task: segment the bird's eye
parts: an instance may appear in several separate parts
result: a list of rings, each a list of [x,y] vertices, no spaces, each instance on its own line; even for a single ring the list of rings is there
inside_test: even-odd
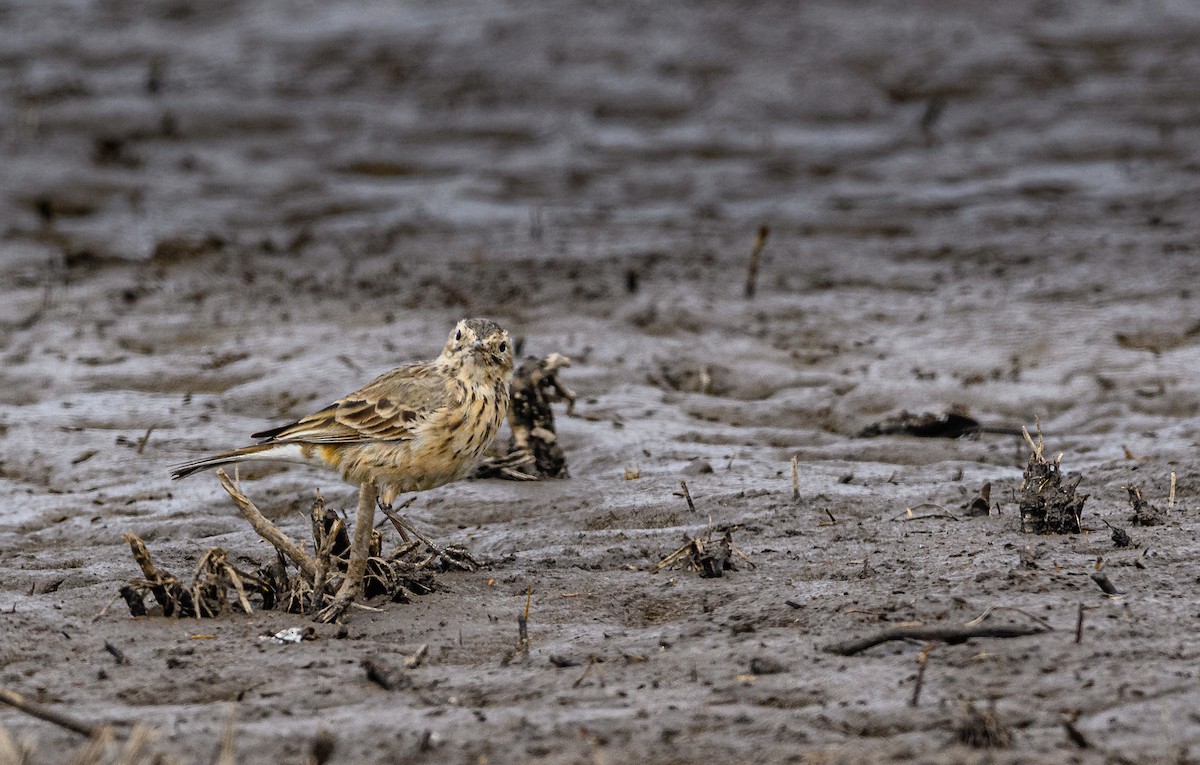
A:
[[[455,336],[455,340],[460,342],[462,338],[462,334],[461,330],[457,330]]]
[[[498,349],[501,353],[506,352],[507,348],[507,344],[506,341],[503,341],[499,344]]]

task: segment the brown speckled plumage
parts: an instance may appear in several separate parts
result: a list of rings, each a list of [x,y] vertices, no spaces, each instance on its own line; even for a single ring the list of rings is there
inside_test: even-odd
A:
[[[466,476],[494,438],[507,412],[513,364],[510,337],[498,324],[484,318],[459,321],[438,359],[393,369],[332,404],[291,424],[253,434],[262,441],[253,446],[176,466],[173,470],[174,479],[229,463],[253,460],[301,462],[336,469],[348,481],[357,484],[374,482],[384,503],[390,504],[399,494],[430,489]]]

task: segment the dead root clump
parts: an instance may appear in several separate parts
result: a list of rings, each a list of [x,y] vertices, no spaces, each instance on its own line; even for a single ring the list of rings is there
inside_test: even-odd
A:
[[[687,569],[698,572],[702,578],[715,578],[722,577],[725,571],[736,571],[735,558],[739,558],[752,568],[756,567],[744,552],[733,543],[732,532],[742,527],[740,523],[717,528],[710,526],[704,535],[692,538],[685,535],[685,543],[679,548],[663,558],[650,569],[650,573],[656,573],[667,567],[683,562]],[[719,537],[713,540],[716,533],[720,533]]]
[[[576,394],[561,383],[558,376],[560,369],[570,366],[571,360],[557,352],[543,358],[527,357],[515,373],[511,386],[508,419],[512,433],[505,454],[485,457],[473,475],[487,479],[493,477],[514,480],[537,480],[547,478],[568,478],[565,454],[557,442],[555,419],[551,404],[561,401],[567,401],[567,415],[573,414]]]
[[[1147,526],[1162,525],[1166,519],[1165,513],[1160,509],[1144,499],[1140,489],[1137,485],[1126,486],[1129,502],[1134,514],[1128,519],[1133,526]]]
[[[1019,504],[1022,531],[1027,533],[1048,534],[1080,533],[1081,529],[1081,513],[1088,495],[1075,493],[1082,478],[1081,474],[1064,475],[1061,470],[1061,455],[1052,463],[1044,458],[1044,442],[1040,433],[1036,444],[1026,429],[1023,434],[1033,450],[1024,473],[1020,489]]]
[[[972,704],[968,703],[963,716],[959,721],[956,730],[957,741],[973,748],[1005,748],[1011,745],[1012,733],[1010,729],[1000,723],[993,707],[981,712]]]
[[[252,613],[254,608],[304,614],[316,614],[332,602],[346,575],[351,544],[348,526],[332,509],[327,509],[319,493],[311,512],[314,558],[286,538],[271,524],[265,538],[277,547],[276,560],[251,572],[230,564],[226,550],[212,547],[201,558],[192,576],[186,582],[154,563],[147,546],[135,533],[124,534],[143,576],[128,582],[118,591],[135,617],[156,613],[177,617],[216,617],[233,610]],[[433,591],[437,573],[449,567],[469,567],[473,562],[464,552],[431,547],[432,552],[425,552],[427,540],[411,541],[402,533],[404,540],[391,555],[382,555],[382,534],[373,530],[362,588],[365,598],[385,597],[392,602],[410,602],[413,597]],[[245,516],[248,508],[258,515],[257,509],[239,492],[234,496]],[[404,523],[396,516],[390,516],[394,523]],[[261,525],[251,521],[257,532]]]

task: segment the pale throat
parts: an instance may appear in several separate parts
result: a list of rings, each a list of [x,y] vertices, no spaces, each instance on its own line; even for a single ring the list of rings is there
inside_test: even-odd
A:
[[[474,360],[451,355],[443,355],[437,362],[440,367],[451,376],[463,383],[473,387],[484,385],[494,388],[498,387],[505,376],[500,369],[479,363]]]

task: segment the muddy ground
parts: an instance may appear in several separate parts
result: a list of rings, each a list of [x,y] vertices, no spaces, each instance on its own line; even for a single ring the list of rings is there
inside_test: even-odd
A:
[[[336,736],[335,762],[1195,762],[1200,756],[1198,601],[1200,282],[1200,11],[1173,0],[809,3],[261,2],[100,0],[0,4],[0,508],[0,685],[91,723],[153,725],[164,750],[207,763],[231,714],[241,762],[299,762],[319,728]],[[352,612],[346,638],[328,626],[303,645],[268,645],[259,635],[310,621],[278,612],[203,621],[130,617],[120,601],[96,618],[135,568],[121,534],[142,534],[161,564],[183,575],[214,545],[246,567],[271,556],[209,474],[172,484],[170,464],[245,443],[247,434],[314,409],[400,362],[435,354],[455,320],[473,314],[504,321],[532,353],[568,353],[581,416],[558,421],[572,477],[538,484],[472,480],[419,495],[407,516],[437,540],[467,544],[488,568],[449,575],[417,602]],[[862,427],[901,410],[942,412],[955,405],[1000,428],[1042,423],[1049,456],[1082,475],[1083,533],[1042,537],[1020,533],[1016,497],[1029,447],[1011,434],[956,440],[854,437]],[[892,642],[846,658],[822,651],[827,644],[901,624],[960,626],[992,608],[987,625],[1051,626],[1045,634],[932,647],[914,708],[921,641]],[[298,539],[314,490],[350,510],[355,489],[311,469],[244,471],[245,490]],[[719,578],[647,568],[709,524],[729,524],[751,562]],[[78,736],[3,709],[0,724],[37,742],[36,763],[63,763]],[[994,712],[1003,748],[981,751],[958,742],[967,703]],[[430,654],[398,690],[369,682],[361,660],[397,667],[423,643]],[[1167,514],[1164,525],[1133,528],[1124,486],[1135,484]],[[741,294],[755,230],[771,227],[754,300]],[[996,504],[990,517],[968,517],[963,508],[988,481]],[[517,652],[517,618],[532,587],[528,654]],[[1107,598],[1090,578],[1098,561],[1124,596]],[[1117,550],[1105,521],[1128,530],[1134,544]],[[789,460],[798,454],[799,498],[793,499]],[[675,493],[686,477],[697,511]]]

